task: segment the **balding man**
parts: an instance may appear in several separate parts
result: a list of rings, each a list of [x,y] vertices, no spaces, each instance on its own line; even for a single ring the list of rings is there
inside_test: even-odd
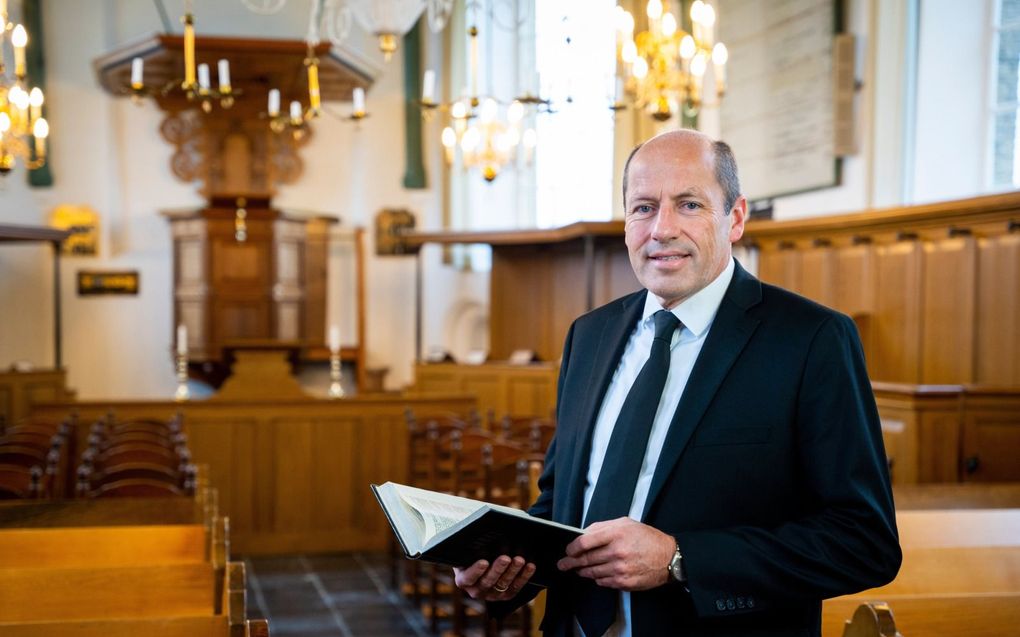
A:
[[[645,289],[607,304],[577,319],[567,335],[561,366],[557,412],[558,429],[548,454],[533,515],[587,529],[558,564],[564,578],[549,589],[543,629],[547,635],[598,637],[605,635],[819,635],[822,599],[885,584],[896,575],[901,558],[879,421],[856,329],[850,318],[752,277],[732,258],[732,244],[742,237],[747,210],[731,148],[696,132],[684,130],[659,135],[633,150],[624,172],[625,236],[633,270]],[[455,572],[457,584],[501,613],[525,602],[536,592],[527,583],[535,568],[519,557],[502,556]]]

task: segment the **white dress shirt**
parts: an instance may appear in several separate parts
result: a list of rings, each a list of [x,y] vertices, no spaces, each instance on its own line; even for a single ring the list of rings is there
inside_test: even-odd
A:
[[[674,414],[694,365],[733,275],[734,263],[731,258],[726,268],[713,282],[670,310],[684,326],[674,332],[670,347],[670,366],[650,434],[630,507],[628,517],[640,521],[646,502],[651,481]],[[648,292],[642,316],[632,333],[608,388],[595,423],[584,494],[582,519],[586,516],[599,476],[612,433],[623,404],[636,378],[649,356],[655,328],[652,315],[663,308],[656,297]],[[631,637],[630,592],[621,592],[617,618],[604,637]],[[584,635],[579,626],[575,626],[578,635]]]

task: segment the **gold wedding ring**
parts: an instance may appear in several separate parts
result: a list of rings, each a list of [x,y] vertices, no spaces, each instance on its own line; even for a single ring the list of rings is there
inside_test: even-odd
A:
[[[496,592],[502,593],[506,592],[509,588],[509,586],[502,587],[502,588],[497,585],[494,585],[493,588]]]

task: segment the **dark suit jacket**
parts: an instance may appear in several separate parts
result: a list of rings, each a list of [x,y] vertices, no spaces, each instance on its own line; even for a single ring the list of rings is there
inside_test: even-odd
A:
[[[677,408],[652,481],[642,521],[677,538],[688,576],[687,586],[672,584],[631,595],[633,635],[819,635],[821,600],[888,583],[897,573],[901,558],[879,420],[855,326],[849,318],[782,289],[761,283],[738,265]],[[577,319],[567,335],[561,366],[557,405],[558,427],[540,484],[542,492],[531,514],[579,526],[594,421],[626,343],[642,312],[644,290],[609,303]],[[551,635],[572,635],[573,620],[565,600],[571,589],[569,579],[549,589],[544,630]],[[524,601],[526,592],[509,605]]]

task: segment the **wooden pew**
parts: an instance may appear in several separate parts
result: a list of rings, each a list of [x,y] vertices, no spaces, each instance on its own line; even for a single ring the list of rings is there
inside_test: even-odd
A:
[[[902,567],[895,580],[886,586],[826,601],[823,605],[822,631],[823,637],[839,637],[847,617],[863,602],[880,600],[888,605],[896,619],[896,625],[905,636],[970,637],[1002,637],[1020,625],[1020,509],[996,509],[992,510],[899,511],[897,518],[904,555]]]
[[[942,483],[897,485],[893,486],[894,500],[897,511],[929,509],[981,509],[1020,508],[1020,482],[1003,482],[1001,483]]]
[[[226,574],[228,580],[221,606],[226,609],[225,613],[216,614],[148,617],[81,619],[66,621],[56,621],[6,622],[0,621],[0,632],[7,637],[134,637],[138,635],[148,635],[162,637],[269,637],[269,629],[267,620],[245,620],[245,572],[243,563],[231,563]]]
[[[209,535],[203,524],[184,525],[108,526],[0,529],[0,563],[2,569],[63,567],[128,567],[171,564],[201,564],[209,559]]]
[[[215,491],[204,485],[195,497],[78,501],[4,503],[0,508],[0,634],[80,637],[152,635],[215,637],[260,637],[269,634],[266,620],[246,621],[244,563],[229,563],[229,525],[227,519],[217,515],[218,499]]]
[[[65,620],[94,620],[114,617],[133,618],[214,615],[216,608],[216,571],[211,564],[189,564],[185,563],[154,566],[113,567],[0,569],[0,632],[3,632],[3,622],[19,622]]]
[[[174,498],[141,498],[97,500],[21,501],[0,501],[0,527],[38,527],[105,526],[165,524],[187,524],[210,521],[218,508],[218,497],[214,489],[201,490],[194,496]]]

